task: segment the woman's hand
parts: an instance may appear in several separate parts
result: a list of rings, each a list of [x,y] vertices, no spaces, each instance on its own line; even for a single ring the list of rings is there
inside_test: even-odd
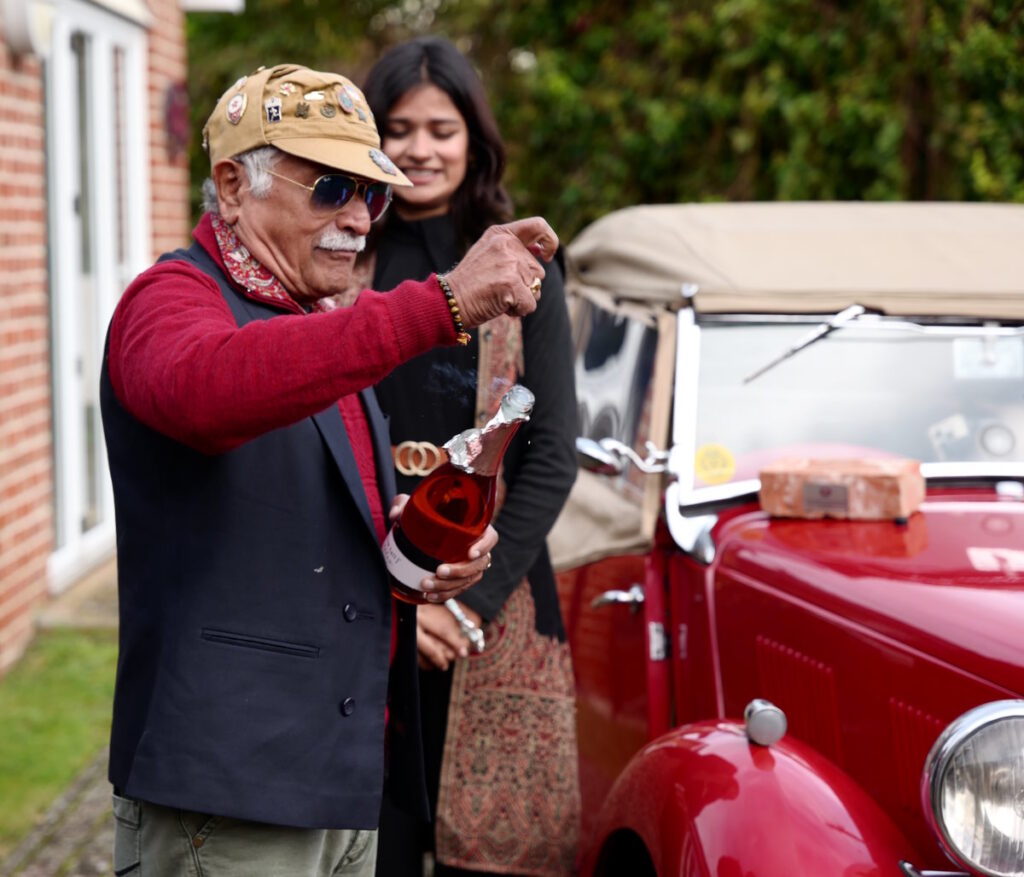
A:
[[[422,669],[435,669],[446,670],[456,657],[466,657],[469,652],[469,642],[463,634],[457,620],[447,608],[437,605],[424,605],[417,608],[417,643],[419,664]],[[483,621],[478,614],[463,604],[458,605],[470,620],[480,627]]]

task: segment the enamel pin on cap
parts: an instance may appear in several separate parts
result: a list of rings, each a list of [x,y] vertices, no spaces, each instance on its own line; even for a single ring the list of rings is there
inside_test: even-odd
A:
[[[391,159],[385,153],[378,149],[370,148],[369,155],[372,161],[383,171],[388,174],[395,175],[397,170]]]
[[[233,96],[229,101],[225,110],[228,121],[233,125],[237,125],[241,119],[245,111],[247,103],[247,95],[244,93],[240,93]]]
[[[336,73],[319,71],[293,64],[280,64],[256,71],[240,79],[222,95],[204,127],[204,140],[212,168],[220,161],[232,159],[254,149],[272,146],[297,158],[360,177],[402,187],[412,184],[380,149],[380,137],[364,95],[350,80]]]

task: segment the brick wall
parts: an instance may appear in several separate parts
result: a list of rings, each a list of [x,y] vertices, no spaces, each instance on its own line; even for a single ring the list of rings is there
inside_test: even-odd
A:
[[[187,75],[187,58],[184,29],[184,15],[175,0],[151,0],[149,7],[154,19],[149,35],[149,95],[151,111],[150,131],[152,228],[154,257],[188,243],[190,227],[189,202],[189,173],[187,156],[183,148],[176,153],[175,145],[167,130],[166,112],[169,90],[175,86],[184,87]]]
[[[0,21],[0,99],[4,107],[5,122],[0,128],[0,673],[21,653],[31,635],[34,610],[46,597],[46,563],[54,542],[47,270],[43,85],[41,67],[35,58],[13,58],[3,38]]]
[[[4,108],[4,124],[0,126],[0,675],[21,653],[31,637],[37,608],[47,599],[47,559],[54,549],[54,503],[48,301],[44,86],[40,61],[30,56],[13,57],[6,43],[0,18],[0,100]],[[183,15],[176,0],[149,0],[154,20],[149,36],[149,118],[152,250],[154,256],[187,242],[189,225],[187,157],[167,135],[166,108],[169,88],[186,81],[186,57]]]

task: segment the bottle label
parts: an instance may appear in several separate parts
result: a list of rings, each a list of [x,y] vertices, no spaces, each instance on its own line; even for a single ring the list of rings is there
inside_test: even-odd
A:
[[[423,591],[420,584],[424,578],[434,578],[439,562],[420,551],[411,543],[399,527],[395,525],[391,529],[382,545],[382,551],[389,573],[402,584],[416,591]],[[426,566],[430,564],[434,564],[430,568]]]

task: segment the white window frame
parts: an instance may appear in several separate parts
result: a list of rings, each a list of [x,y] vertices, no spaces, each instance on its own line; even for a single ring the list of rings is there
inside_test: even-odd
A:
[[[48,206],[50,219],[50,249],[55,481],[55,520],[60,543],[47,562],[50,591],[58,593],[115,550],[113,499],[101,434],[95,437],[100,462],[99,521],[83,533],[81,521],[86,502],[83,490],[86,437],[82,414],[83,396],[77,371],[85,358],[99,364],[107,324],[126,283],[150,263],[149,130],[147,36],[144,28],[94,5],[76,0],[55,0],[46,78]],[[89,163],[94,306],[88,314],[80,301],[80,232],[74,206],[79,168],[76,62],[70,43],[74,32],[84,32],[91,46],[87,58],[93,104],[88,110]],[[114,112],[114,79],[113,56],[116,47],[122,54],[125,189],[123,222],[126,233],[123,263],[118,263]],[[97,342],[98,349],[80,350],[83,325]]]

